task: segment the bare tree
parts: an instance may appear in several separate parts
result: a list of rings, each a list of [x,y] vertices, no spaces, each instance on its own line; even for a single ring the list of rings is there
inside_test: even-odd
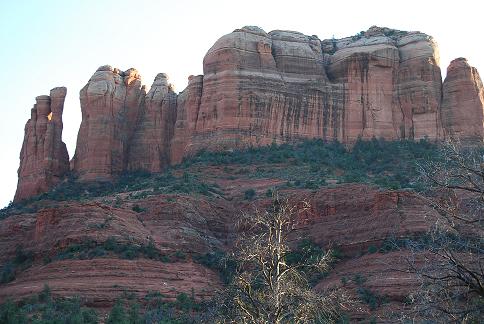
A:
[[[412,296],[417,316],[444,322],[455,322],[470,323],[483,321],[484,313],[484,150],[482,146],[464,148],[456,142],[449,142],[442,146],[440,158],[421,165],[421,173],[429,189],[428,193],[422,197],[437,213],[437,218],[426,239],[419,242],[413,242],[412,247],[416,252],[411,269],[421,280],[421,289]]]
[[[254,323],[325,323],[334,321],[338,316],[339,311],[344,306],[344,298],[338,291],[329,291],[323,294],[319,294],[312,290],[308,282],[308,273],[312,271],[320,272],[328,270],[332,261],[332,251],[322,252],[315,256],[309,249],[300,251],[297,260],[304,260],[300,262],[291,262],[290,257],[292,252],[289,241],[295,238],[297,214],[307,211],[310,205],[306,202],[292,204],[275,195],[271,207],[266,210],[257,210],[252,214],[245,215],[240,223],[241,230],[246,234],[240,237],[236,243],[234,257],[238,261],[239,269],[224,298],[222,307],[225,311],[221,322]]]

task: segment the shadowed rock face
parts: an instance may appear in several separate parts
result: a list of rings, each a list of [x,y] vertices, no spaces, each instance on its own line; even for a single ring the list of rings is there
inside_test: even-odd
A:
[[[129,159],[129,169],[134,170],[142,169],[152,172],[159,172],[170,162],[170,140],[173,136],[173,130],[175,123],[177,104],[177,96],[173,91],[171,85],[168,84],[168,78],[165,73],[160,73],[156,77],[148,93],[146,94],[138,123],[131,145]]]
[[[318,138],[350,144],[359,139],[384,138],[388,140],[427,138],[431,140],[444,139],[446,135],[465,139],[482,141],[484,92],[478,73],[463,59],[454,60],[449,67],[446,80],[442,85],[438,48],[432,37],[420,32],[405,32],[387,28],[373,27],[352,37],[322,40],[296,32],[276,30],[268,33],[258,27],[246,26],[222,37],[210,48],[203,60],[204,75],[190,77],[188,87],[178,95],[173,92],[164,73],[158,74],[147,94],[141,84],[141,78],[134,68],[124,72],[107,65],[99,68],[80,92],[82,119],[72,166],[82,180],[110,180],[117,174],[127,170],[162,171],[167,165],[179,163],[185,157],[204,149],[219,150],[288,142],[309,138]],[[22,197],[27,197],[38,192],[34,190]]]
[[[483,136],[483,118],[484,92],[482,83],[477,70],[469,65],[466,59],[462,58],[458,58],[451,62],[447,70],[447,75],[443,85],[443,89],[444,93],[442,107],[442,114],[443,124],[448,136],[453,137],[458,137],[464,140],[482,140]]]
[[[66,91],[64,87],[55,88],[50,91],[50,96],[45,95],[36,97],[36,103],[31,111],[31,117],[27,122],[25,126],[25,134],[20,156],[20,165],[18,171],[19,180],[14,200],[18,201],[47,191],[60,181],[60,180],[69,169],[69,158],[66,146],[62,141],[62,116]]]

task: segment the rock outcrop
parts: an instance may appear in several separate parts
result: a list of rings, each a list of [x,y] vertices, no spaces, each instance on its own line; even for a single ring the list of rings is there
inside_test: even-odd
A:
[[[124,72],[107,65],[99,68],[80,92],[80,98],[82,114],[82,120],[78,135],[76,150],[73,160],[73,168],[82,180],[110,180],[114,175],[127,169],[129,153],[130,142],[133,137],[145,96],[145,91],[141,84],[141,77],[135,69],[129,69]]]
[[[442,83],[438,49],[432,37],[420,32],[406,32],[386,28],[374,27],[351,37],[321,40],[316,36],[308,36],[298,32],[277,30],[268,33],[257,27],[247,26],[221,37],[209,50],[203,60],[204,75],[190,76],[188,87],[178,95],[172,89],[165,74],[159,73],[147,94],[141,83],[141,78],[134,68],[124,72],[107,65],[99,68],[80,92],[82,117],[72,169],[83,180],[110,180],[119,173],[138,170],[159,172],[169,165],[181,162],[184,158],[202,150],[221,150],[288,142],[314,138],[351,144],[358,139],[384,138],[388,140],[411,139],[441,140],[446,137],[459,137],[466,140],[482,141],[484,133],[483,119],[484,91],[478,73],[463,59],[454,60],[449,67],[446,81]]]
[[[208,51],[203,61],[204,75],[190,77],[188,87],[178,95],[172,91],[165,74],[158,74],[148,94],[144,95],[137,74],[131,78],[113,68],[101,67],[81,93],[83,116],[75,159],[75,169],[83,179],[109,178],[114,174],[127,170],[162,171],[167,165],[181,162],[183,158],[204,149],[219,150],[287,142],[308,138],[318,138],[351,144],[358,139],[384,138],[390,140],[427,138],[431,140],[444,139],[444,133],[482,139],[482,87],[476,71],[452,66],[443,90],[438,49],[432,37],[420,32],[405,32],[387,28],[373,27],[352,37],[324,40],[297,32],[276,30],[268,33],[258,27],[248,26],[221,37]],[[133,84],[115,80],[123,78],[134,79]],[[461,100],[467,101],[457,112],[455,108]],[[472,119],[472,129],[464,127]]]
[[[448,98],[452,90],[445,86],[443,94],[438,48],[432,37],[420,32],[407,32],[375,27],[351,37],[321,41],[317,37],[289,31],[274,31],[267,33],[257,27],[244,27],[220,38],[204,57],[204,75],[192,80],[187,89],[179,95],[174,136],[171,142],[171,163],[179,163],[183,157],[203,149],[218,150],[253,145],[264,145],[274,142],[280,143],[305,138],[319,138],[351,144],[359,138],[368,139],[379,137],[390,140],[407,139],[422,139],[439,140],[458,122],[448,118],[442,123],[441,114],[443,107],[442,97]],[[469,69],[467,81],[461,81],[461,87],[468,97],[468,102],[457,117],[465,116],[474,118],[475,131],[465,130],[482,139],[482,111],[480,78]],[[453,107],[460,99],[454,95]],[[462,135],[454,129],[453,134]],[[473,83],[473,88],[465,91]]]
[[[439,139],[439,117],[438,112],[441,95],[441,79],[437,47],[433,39],[429,36],[419,32],[402,32],[384,28],[372,27],[365,33],[333,42],[333,50],[327,41],[325,47],[330,54],[328,70],[332,80],[343,84],[344,105],[342,109],[346,115],[344,127],[346,136],[337,139],[350,143],[359,137],[365,138],[380,137],[390,139],[418,139],[426,137],[433,139]]]
[[[187,151],[191,145],[191,139],[197,124],[198,116],[202,97],[203,83],[203,75],[189,77],[188,85],[186,89],[178,95],[177,101],[176,120],[174,128],[173,138],[171,140],[170,164],[175,164],[180,163],[183,159]]]
[[[39,194],[47,191],[60,181],[63,176],[69,171],[69,158],[66,146],[62,141],[62,133],[63,127],[62,116],[67,88],[61,87],[50,90],[50,96],[45,95],[36,97],[36,103],[31,111],[31,117],[25,125],[25,132],[24,139],[20,155],[20,165],[18,171],[18,184],[15,196],[14,201],[19,201]]]
[[[465,141],[481,141],[484,136],[483,125],[484,88],[478,73],[476,69],[468,64],[467,60],[463,58],[458,58],[451,62],[447,70],[447,75],[443,85],[442,120],[447,137],[457,137]]]
[[[177,96],[168,82],[168,78],[166,74],[160,73],[156,77],[152,86],[146,95],[138,124],[131,145],[129,156],[129,169],[134,170],[142,169],[151,172],[160,172],[170,161],[170,149],[171,145],[170,140],[173,136],[173,130],[176,118]]]
[[[80,296],[92,307],[107,308],[128,290],[140,302],[149,291],[159,291],[168,298],[175,298],[178,293],[185,292],[199,300],[211,298],[221,285],[221,280],[214,270],[196,262],[196,257],[210,251],[226,251],[232,248],[235,224],[241,212],[253,210],[255,204],[260,207],[267,206],[271,200],[261,194],[274,185],[271,181],[251,178],[227,180],[227,174],[217,174],[220,189],[231,199],[197,196],[153,194],[145,198],[132,200],[127,193],[103,197],[102,201],[77,202],[69,201],[46,206],[36,213],[23,213],[0,220],[0,265],[14,258],[20,244],[23,250],[32,254],[32,266],[17,272],[14,281],[0,284],[0,303],[9,298],[20,299],[39,292],[47,283],[55,296]],[[301,214],[298,233],[324,247],[335,246],[346,256],[335,265],[328,277],[323,277],[316,288],[341,285],[341,278],[365,277],[365,286],[389,299],[385,309],[395,309],[418,284],[412,275],[398,269],[405,266],[406,251],[368,254],[368,247],[379,248],[388,239],[424,234],[431,222],[432,210],[413,193],[406,191],[385,191],[366,185],[346,184],[330,188],[322,188],[318,190],[291,189],[284,192],[296,201],[305,199],[313,206],[307,214]],[[182,253],[186,257],[169,261],[152,260],[141,254],[129,260],[119,254],[89,254],[95,247],[102,248],[107,240],[113,238],[122,243],[137,246],[153,242],[155,248],[168,256]],[[262,198],[249,202],[242,198],[245,188],[257,188]],[[79,253],[67,258],[61,257],[69,247],[77,247]],[[131,209],[136,204],[142,208],[138,214]],[[206,170],[208,176],[217,173],[213,170]],[[357,288],[348,287],[350,293]],[[81,257],[82,253],[92,257]]]

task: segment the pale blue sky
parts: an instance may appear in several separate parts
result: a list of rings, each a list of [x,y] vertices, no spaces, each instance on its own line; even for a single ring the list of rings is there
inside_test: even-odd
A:
[[[141,73],[144,83],[149,86],[157,73],[166,72],[178,91],[184,90],[189,74],[202,74],[202,59],[206,52],[219,37],[245,25],[256,25],[267,31],[278,29],[296,30],[309,35],[318,35],[320,39],[353,35],[374,25],[406,30],[419,30],[433,36],[439,43],[443,73],[451,59],[462,56],[467,57],[471,64],[484,71],[482,15],[484,7],[480,1],[445,1],[348,1],[316,1],[294,0],[264,1],[260,0],[230,1],[200,1],[178,0],[163,1],[119,0],[95,0],[45,1],[0,0],[0,95],[1,99],[0,140],[1,164],[0,208],[13,198],[17,180],[17,171],[24,127],[36,96],[48,93],[51,88],[65,85],[68,90],[64,113],[64,140],[72,158],[81,116],[78,97],[79,91],[99,65],[109,64],[124,70],[134,66]]]

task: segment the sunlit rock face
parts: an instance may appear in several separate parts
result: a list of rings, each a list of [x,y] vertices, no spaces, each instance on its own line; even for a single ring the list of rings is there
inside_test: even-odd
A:
[[[126,170],[128,165],[129,145],[134,133],[145,97],[145,91],[141,84],[141,77],[135,69],[130,69],[124,72],[107,65],[99,67],[87,84],[80,92],[80,98],[82,114],[82,120],[78,135],[76,150],[73,162],[73,168],[81,180],[110,180],[114,175]]]
[[[81,93],[81,104],[84,110],[74,167],[84,179],[100,178],[126,170],[162,171],[167,165],[179,163],[185,157],[203,149],[220,150],[288,142],[309,138],[318,138],[351,144],[358,139],[384,138],[388,140],[411,139],[443,140],[445,133],[459,134],[469,132],[482,138],[482,93],[476,72],[460,70],[461,81],[452,82],[452,72],[443,94],[438,48],[432,37],[420,32],[408,32],[376,27],[348,38],[320,40],[317,36],[308,36],[298,32],[277,30],[267,33],[258,27],[246,26],[222,37],[209,49],[203,60],[204,75],[190,77],[188,87],[178,95],[173,92],[165,74],[159,73],[146,96],[142,90],[137,74],[101,67]],[[472,118],[475,124],[473,130],[458,131],[459,121],[442,111],[452,111],[462,96],[453,98],[450,90],[456,82],[469,99],[457,118]],[[132,82],[115,81],[126,79],[128,73]],[[469,89],[473,83],[478,90]]]
[[[36,97],[36,103],[31,111],[31,117],[25,125],[25,132],[24,139],[20,155],[20,165],[18,171],[19,178],[16,192],[14,200],[19,201],[39,194],[47,191],[52,187],[59,182],[69,169],[69,158],[66,146],[62,141],[62,132],[63,128],[62,117],[66,92],[66,88],[60,87],[51,90],[49,96],[45,95]]]
[[[99,68],[80,92],[82,116],[75,156],[71,162],[72,170],[83,180],[108,180],[125,171],[161,172],[169,165],[179,163],[186,157],[202,150],[222,150],[296,141],[302,139],[320,138],[327,141],[336,140],[350,145],[358,139],[384,138],[388,140],[415,139],[441,140],[447,137],[456,137],[466,140],[483,140],[483,87],[477,71],[463,59],[454,60],[449,67],[446,81],[442,83],[438,49],[432,37],[420,32],[407,32],[374,26],[351,37],[321,40],[316,36],[308,36],[298,32],[277,30],[268,33],[258,27],[246,26],[221,37],[208,51],[203,60],[204,75],[190,76],[187,88],[177,95],[173,90],[165,73],[158,74],[147,94],[136,69],[130,69],[124,72],[107,65]],[[27,183],[26,176],[40,171],[22,169],[23,180],[19,183]],[[47,123],[48,108],[41,119]],[[26,140],[34,141],[26,134]]]
[[[359,137],[365,138],[380,137],[392,140],[405,138],[418,139],[426,137],[437,140],[440,136],[439,127],[440,123],[438,113],[441,95],[441,80],[437,47],[431,37],[419,32],[402,32],[384,28],[372,27],[366,32],[346,39],[326,41],[325,47],[331,52],[331,42],[334,53],[329,56],[328,70],[333,82],[341,83],[344,89],[345,135],[342,140],[350,143]]]
[[[404,36],[397,41],[400,59],[398,71],[397,80],[394,91],[394,96],[397,106],[394,119],[397,123],[393,125],[399,132],[399,137],[403,138],[424,139],[422,138],[437,139],[442,138],[442,127],[439,113],[441,104],[441,94],[442,84],[441,71],[439,65],[439,55],[438,48],[434,40],[430,36],[420,33],[415,33]]]
[[[248,26],[222,37],[213,45],[204,58],[204,74],[197,82],[197,92],[191,84],[178,102],[183,108],[177,110],[177,125],[172,143],[172,163],[178,163],[182,157],[202,149],[222,149],[253,145],[264,145],[274,142],[280,143],[305,138],[319,138],[327,140],[336,140],[350,144],[359,138],[367,139],[378,137],[390,140],[427,138],[433,140],[444,138],[440,113],[442,98],[442,84],[437,45],[431,37],[419,32],[405,32],[384,28],[374,27],[355,36],[339,39],[320,40],[315,36],[307,36],[293,31],[273,31],[268,33],[257,27]],[[193,117],[189,122],[185,122],[188,115]],[[183,134],[183,141],[178,134]]]
[[[274,31],[268,34],[256,27],[245,27],[220,38],[208,52],[204,59],[204,70],[202,96],[195,127],[192,136],[192,142],[186,152],[195,152],[201,148],[220,149],[252,145],[265,145],[274,142],[284,142],[302,138],[331,138],[341,136],[342,117],[337,110],[342,103],[339,94],[333,91],[334,86],[328,82],[323,63],[324,59],[320,40],[313,36],[309,37],[297,32],[283,31]]]
[[[458,58],[451,62],[447,70],[447,75],[443,85],[443,92],[442,115],[443,123],[447,137],[455,137],[465,141],[482,141],[483,135],[483,117],[484,95],[483,85],[477,70],[469,65],[466,59],[462,58]]]

